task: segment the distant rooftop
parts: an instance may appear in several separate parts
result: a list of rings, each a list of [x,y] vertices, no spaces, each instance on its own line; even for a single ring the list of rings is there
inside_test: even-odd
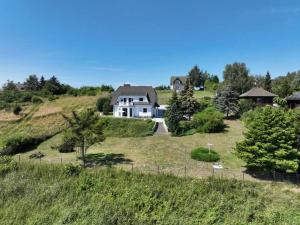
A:
[[[300,92],[297,93],[287,97],[286,99],[289,101],[300,101]]]
[[[263,89],[264,88],[252,88],[252,89],[246,92],[239,96],[240,98],[255,97],[277,97],[278,95],[272,93]]]

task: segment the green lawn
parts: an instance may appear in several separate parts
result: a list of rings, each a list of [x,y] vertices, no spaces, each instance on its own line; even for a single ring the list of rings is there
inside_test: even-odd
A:
[[[156,91],[158,96],[158,103],[164,105],[164,104],[168,104],[168,102],[172,95],[172,91],[170,90],[162,90],[160,91]],[[200,99],[204,97],[213,97],[214,95],[214,93],[209,91],[194,91],[194,95],[196,99]]]
[[[190,152],[194,149],[200,146],[207,147],[208,142],[213,144],[213,149],[219,153],[221,157],[221,164],[226,168],[222,171],[226,176],[241,178],[243,167],[243,162],[236,157],[232,152],[236,142],[242,138],[242,133],[244,129],[243,124],[239,121],[226,121],[228,128],[224,133],[210,134],[197,134],[181,137],[172,137],[168,135],[142,137],[134,138],[107,138],[103,143],[92,146],[88,151],[88,154],[95,154],[92,156],[98,158],[101,163],[103,160],[103,153],[108,155],[115,156],[119,158],[120,163],[116,163],[115,167],[119,167],[130,170],[132,165],[127,163],[132,162],[134,169],[146,172],[157,172],[157,164],[160,170],[181,176],[184,175],[184,167],[187,166],[187,175],[195,177],[199,177],[211,175],[212,171],[212,164],[198,161],[191,159]],[[61,136],[57,135],[38,146],[37,151],[42,151],[46,156],[41,160],[45,162],[60,163],[62,158],[62,162],[76,162],[76,153],[65,153],[61,154],[49,147],[56,144],[61,141]],[[28,157],[33,151],[21,154],[21,160],[29,160]]]

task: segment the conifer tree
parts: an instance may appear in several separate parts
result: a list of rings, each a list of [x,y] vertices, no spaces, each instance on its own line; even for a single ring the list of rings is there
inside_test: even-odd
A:
[[[295,172],[299,169],[299,150],[297,150],[297,131],[295,125],[294,116],[292,111],[288,112],[281,108],[272,108],[270,105],[255,111],[254,118],[247,125],[248,130],[244,134],[245,138],[244,140],[236,144],[236,152],[238,156],[246,162],[248,168],[262,169],[268,171]]]
[[[268,91],[271,91],[272,88],[271,83],[271,76],[269,72],[269,70],[266,75],[265,80],[264,89]]]
[[[217,108],[222,112],[226,114],[226,118],[228,118],[230,114],[232,114],[236,115],[239,111],[238,102],[238,94],[229,87],[227,87],[227,88],[219,93],[215,101]]]

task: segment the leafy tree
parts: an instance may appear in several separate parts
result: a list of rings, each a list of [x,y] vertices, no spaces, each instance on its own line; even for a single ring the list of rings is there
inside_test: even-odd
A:
[[[190,71],[188,74],[188,78],[190,83],[195,87],[199,87],[204,84],[204,79],[203,81],[202,73],[197,65],[195,65]]]
[[[253,77],[249,77],[249,69],[247,68],[245,63],[241,63],[235,62],[236,63],[226,65],[223,74],[224,78],[224,82],[226,86],[230,86],[231,87],[233,91],[237,92],[238,94],[242,94],[250,89],[254,86],[254,82]]]
[[[25,87],[26,90],[31,91],[36,91],[40,90],[40,85],[38,77],[35,75],[29,75],[29,76],[24,83]]]
[[[296,149],[297,145],[297,136],[296,129],[294,125],[294,116],[291,110],[287,112],[281,108],[273,108],[270,106],[266,106],[261,110],[257,111],[254,116],[252,122],[247,123],[247,130],[244,135],[246,139],[236,144],[236,152],[238,156],[246,162],[248,168],[262,169],[268,171],[274,171],[274,170],[286,172],[297,172],[299,165],[299,151]]]
[[[275,103],[279,106],[283,108],[286,108],[287,106],[287,100],[283,98],[277,97],[276,97],[273,99],[274,103]]]
[[[259,87],[264,88],[265,84],[265,77],[261,75],[255,75],[257,76],[252,76],[253,78],[251,79],[254,79],[254,83],[256,87]]]
[[[103,134],[103,126],[102,126],[98,116],[95,112],[95,111],[91,109],[88,109],[80,113],[72,112],[72,116],[70,117],[63,115],[69,126],[69,127],[66,132],[70,132],[72,136],[72,139],[80,149],[81,154],[81,158],[83,161],[83,165],[85,165],[85,158],[86,152],[89,147],[95,143],[100,142],[102,142],[105,138]]]
[[[233,114],[235,115],[239,113],[238,101],[238,97],[239,95],[233,90],[229,87],[228,87],[224,90],[219,92],[215,100],[216,105],[219,110],[224,113],[225,113],[227,118],[229,117],[229,114]]]
[[[272,87],[272,83],[271,76],[269,72],[270,71],[268,71],[265,77],[265,79],[264,86],[263,86],[265,90],[270,91],[271,91]]]
[[[7,83],[4,84],[2,88],[4,92],[5,91],[17,91],[17,86],[13,81],[7,80]]]
[[[272,92],[273,92],[279,96],[279,97],[284,98],[292,94],[293,92],[293,90],[291,86],[290,87],[291,81],[291,77],[283,76],[282,76],[274,79],[272,83]]]

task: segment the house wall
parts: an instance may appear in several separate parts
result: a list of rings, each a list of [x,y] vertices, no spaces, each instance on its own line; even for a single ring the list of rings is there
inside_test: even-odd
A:
[[[150,118],[154,116],[156,112],[154,107],[153,106],[148,104],[148,98],[145,96],[119,96],[118,99],[118,104],[113,106],[113,116],[118,117],[122,117],[123,108],[127,108],[128,113],[127,117],[130,117],[130,109],[132,109],[132,117]],[[143,111],[144,107],[145,109],[146,107],[147,111],[145,114]],[[133,99],[132,100],[129,104],[129,98]],[[143,101],[140,101],[140,98],[143,98]],[[124,102],[124,98],[126,98],[126,102]]]

